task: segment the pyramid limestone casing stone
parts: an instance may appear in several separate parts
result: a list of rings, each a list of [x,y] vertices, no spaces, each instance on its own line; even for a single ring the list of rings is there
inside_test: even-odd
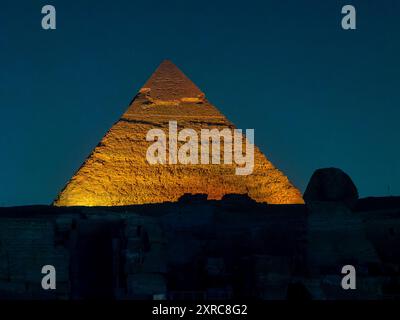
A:
[[[199,134],[201,129],[213,129],[235,128],[216,108],[205,99],[205,95],[171,62],[164,61],[139,92],[121,118],[112,127],[58,196],[54,203],[58,206],[112,206],[176,201],[186,193],[196,194],[201,193],[208,194],[208,199],[221,199],[226,193],[247,194],[256,201],[277,204],[286,204],[303,203],[302,194],[288,181],[290,180],[270,163],[257,147],[255,147],[253,174],[245,176],[235,175],[236,164],[198,164],[194,165],[172,164],[164,164],[150,165],[146,159],[146,152],[151,142],[146,141],[147,132],[151,129],[160,128],[168,135],[169,121],[178,121],[178,131],[184,128],[195,129]]]

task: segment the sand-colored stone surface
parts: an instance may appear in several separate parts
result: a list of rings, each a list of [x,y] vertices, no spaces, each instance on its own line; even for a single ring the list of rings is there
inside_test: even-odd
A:
[[[202,129],[212,129],[235,128],[213,105],[209,103],[202,92],[171,62],[164,61],[142,88],[120,120],[109,130],[78,171],[67,184],[54,202],[55,206],[112,206],[177,201],[184,193],[206,193],[209,199],[220,199],[226,194],[234,193],[247,194],[256,201],[277,204],[285,204],[304,203],[300,191],[291,184],[287,177],[270,163],[257,147],[255,147],[254,170],[252,174],[245,176],[235,175],[236,164],[198,164],[194,165],[172,164],[149,164],[146,159],[146,152],[151,143],[146,141],[146,134],[150,129],[161,128],[168,134],[169,121],[177,121],[179,130],[186,128],[195,129],[197,133]]]

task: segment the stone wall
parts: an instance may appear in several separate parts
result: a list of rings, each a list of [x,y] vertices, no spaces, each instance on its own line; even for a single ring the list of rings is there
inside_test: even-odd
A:
[[[178,203],[170,203],[121,207],[80,207],[62,208],[47,206],[0,208],[0,298],[71,299],[100,298],[117,299],[222,299],[236,297],[278,299],[311,297],[317,299],[348,299],[391,298],[399,296],[400,256],[400,206],[389,201],[369,200],[371,205],[366,205],[363,198],[352,210],[340,201],[312,201],[304,205],[273,205],[259,204],[244,196],[229,195],[218,201],[207,201],[204,196],[184,196]],[[340,288],[341,268],[345,264],[353,264],[357,270],[357,290],[344,290]],[[41,289],[41,267],[48,264],[55,265],[57,272],[57,289],[48,291]]]

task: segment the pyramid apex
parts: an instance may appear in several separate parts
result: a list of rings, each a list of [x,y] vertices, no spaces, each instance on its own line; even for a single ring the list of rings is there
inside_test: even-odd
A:
[[[160,65],[163,64],[171,64],[176,65],[171,61],[173,60],[168,59],[164,59],[160,64]]]
[[[175,100],[181,100],[195,98],[204,97],[204,93],[174,64],[171,60],[164,59],[144,85],[141,90],[142,91],[146,92],[154,99],[166,101]]]

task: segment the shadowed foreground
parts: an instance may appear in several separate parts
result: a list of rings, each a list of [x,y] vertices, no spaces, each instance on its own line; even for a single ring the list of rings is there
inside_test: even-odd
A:
[[[400,297],[399,275],[400,257],[400,198],[371,198],[358,200],[350,207],[343,201],[317,201],[313,198],[305,205],[274,205],[260,204],[244,195],[227,195],[221,200],[206,200],[206,195],[185,195],[176,203],[153,204],[118,207],[65,207],[43,206],[0,208],[0,297],[10,299],[72,299],[95,298],[124,299],[223,299],[240,297],[262,299],[379,299]],[[41,287],[41,267],[48,264],[54,265],[57,271],[57,289],[45,291]],[[353,264],[357,271],[357,290],[343,290],[340,285],[342,277],[341,268],[346,264]]]

